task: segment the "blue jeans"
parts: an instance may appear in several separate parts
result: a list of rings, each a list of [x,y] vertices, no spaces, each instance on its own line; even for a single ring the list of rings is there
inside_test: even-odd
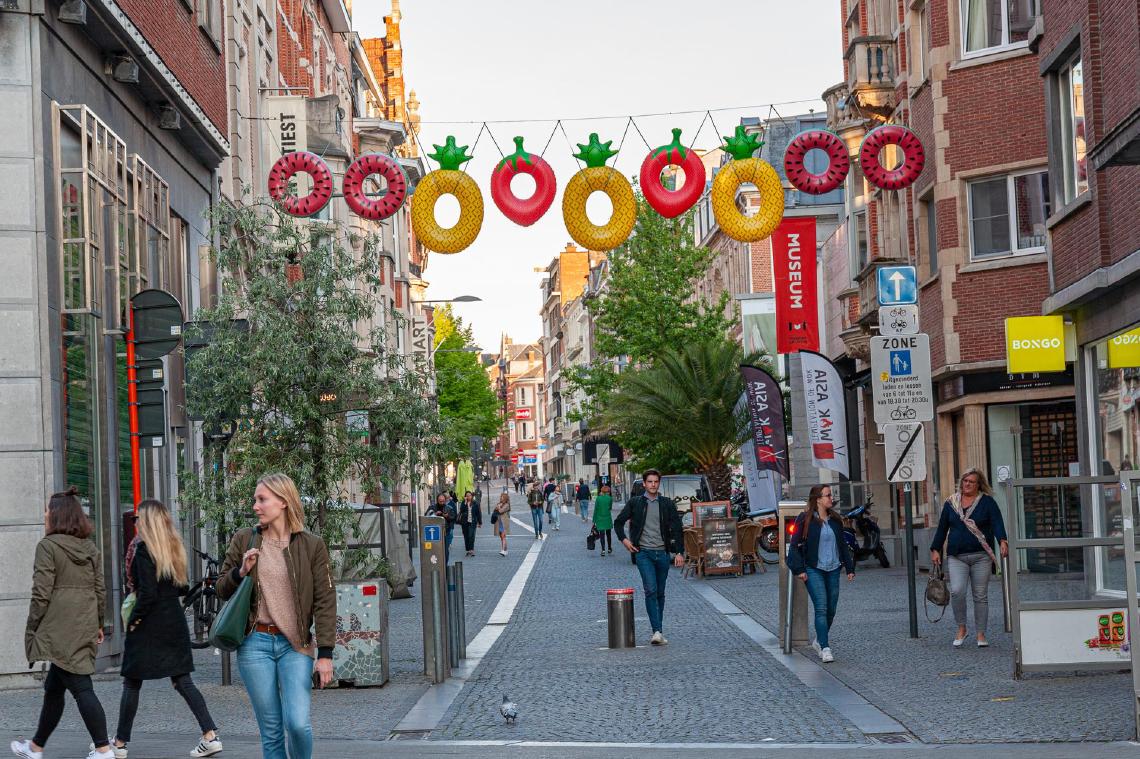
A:
[[[560,525],[561,505],[551,505],[549,519],[550,526],[554,529],[560,529]]]
[[[532,522],[536,536],[542,534],[543,520],[543,510],[540,506],[539,508],[531,508]]]
[[[665,588],[670,566],[669,552],[658,549],[642,549],[635,554],[635,561],[643,582],[646,609],[653,632],[662,632],[665,598]]]
[[[589,512],[589,508],[590,500],[578,500],[579,508],[582,519],[585,520],[588,518]]]
[[[840,578],[843,568],[839,567],[833,570],[825,572],[808,566],[806,570],[807,577],[806,586],[813,605],[816,640],[821,648],[827,648],[829,644],[829,631],[835,616],[839,596]]]
[[[295,651],[285,636],[259,632],[252,632],[237,651],[239,671],[244,682],[259,726],[263,759],[287,759],[286,748],[288,743],[288,759],[311,759],[313,743],[310,715],[311,683],[314,662],[309,656]]]

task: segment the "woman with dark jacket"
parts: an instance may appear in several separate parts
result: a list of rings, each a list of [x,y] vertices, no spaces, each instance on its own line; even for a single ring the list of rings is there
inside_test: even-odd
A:
[[[83,511],[76,489],[72,489],[52,495],[44,515],[45,537],[36,545],[32,592],[25,632],[25,651],[30,666],[37,661],[48,661],[51,665],[44,683],[44,698],[36,732],[31,740],[14,740],[10,745],[12,753],[24,759],[42,759],[44,747],[60,721],[64,707],[64,693],[71,692],[94,745],[86,759],[114,759],[109,745],[105,713],[94,691],[91,676],[94,672],[98,645],[103,642],[105,594],[100,553],[90,538],[94,527]]]
[[[258,527],[238,531],[230,542],[217,585],[218,596],[224,600],[232,596],[244,576],[253,573],[254,585],[246,636],[237,653],[238,665],[259,725],[263,759],[287,759],[301,759],[311,759],[313,743],[310,710],[314,665],[322,689],[333,679],[332,657],[336,632],[336,596],[329,569],[328,551],[323,539],[304,530],[304,516],[298,491],[292,480],[284,474],[269,474],[257,481],[253,509],[258,519]]]
[[[931,545],[931,559],[934,564],[941,563],[944,551],[951,590],[951,604],[958,627],[952,646],[960,647],[967,636],[966,613],[966,591],[969,586],[972,591],[977,647],[987,647],[986,633],[988,620],[988,583],[996,561],[992,546],[996,538],[1000,543],[1000,552],[1003,557],[1008,555],[1007,537],[1000,509],[992,496],[992,491],[985,476],[981,471],[971,468],[961,475],[958,490],[943,505],[938,526]]]
[[[482,515],[480,502],[476,500],[472,491],[466,491],[459,509],[459,521],[463,534],[466,556],[471,557],[475,556],[475,541],[477,528],[482,526]]]
[[[844,540],[842,521],[832,508],[831,488],[827,485],[816,485],[810,490],[806,509],[796,520],[788,560],[789,571],[805,582],[813,606],[816,637],[812,645],[824,663],[834,662],[834,657],[829,644],[829,632],[835,617],[839,595],[840,572],[845,568],[848,581],[854,580],[855,574],[854,560]]]
[[[167,508],[158,500],[145,500],[139,504],[136,524],[139,538],[129,567],[130,587],[134,588],[136,602],[128,621],[121,670],[123,684],[118,723],[113,749],[117,759],[125,759],[138,706],[139,696],[143,681],[169,677],[175,689],[188,704],[201,729],[201,740],[189,754],[194,757],[207,757],[221,752],[223,747],[204,699],[191,678],[194,667],[189,633],[181,600],[187,589],[188,575],[186,551]]]

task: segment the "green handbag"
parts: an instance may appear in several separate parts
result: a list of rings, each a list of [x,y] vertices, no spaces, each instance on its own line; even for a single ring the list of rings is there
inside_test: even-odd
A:
[[[212,647],[229,652],[236,651],[242,644],[246,635],[254,584],[252,572],[244,577],[235,592],[224,604],[211,624],[209,635],[209,642]]]

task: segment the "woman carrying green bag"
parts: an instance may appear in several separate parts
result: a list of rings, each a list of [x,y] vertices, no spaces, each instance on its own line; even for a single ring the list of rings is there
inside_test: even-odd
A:
[[[264,759],[312,759],[310,703],[314,664],[321,688],[333,679],[332,655],[336,629],[336,597],[329,570],[328,549],[321,538],[304,531],[304,514],[296,486],[288,476],[277,473],[261,477],[255,491],[253,508],[259,526],[237,532],[229,544],[217,587],[219,598],[230,599],[248,574],[253,579],[245,639],[237,650],[238,667],[258,721]]]

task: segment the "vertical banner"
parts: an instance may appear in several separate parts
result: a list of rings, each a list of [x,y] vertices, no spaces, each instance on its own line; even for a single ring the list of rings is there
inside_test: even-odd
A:
[[[267,95],[262,98],[263,108],[260,133],[262,163],[261,170],[267,173],[256,185],[264,187],[268,173],[276,161],[283,155],[291,152],[308,150],[306,97],[302,96],[287,96]],[[306,185],[309,179],[307,174],[302,173],[297,175],[298,187],[302,195],[308,192]]]
[[[761,470],[758,465],[755,447],[750,437],[739,449],[750,514],[775,510],[778,506],[780,487],[777,475],[769,470]],[[737,413],[744,413],[747,406],[747,395],[742,393],[736,408]]]
[[[801,350],[800,355],[808,431],[814,466],[834,471],[849,479],[849,462],[847,442],[845,393],[837,369],[826,357],[814,351]]]
[[[804,350],[819,351],[818,304],[816,254],[816,222],[814,217],[785,217],[771,237],[776,306],[776,340],[778,353],[783,354]]]
[[[788,448],[785,425],[783,400],[779,385],[772,376],[761,368],[745,365],[740,367],[744,383],[757,469],[774,471],[787,480],[789,475]]]

